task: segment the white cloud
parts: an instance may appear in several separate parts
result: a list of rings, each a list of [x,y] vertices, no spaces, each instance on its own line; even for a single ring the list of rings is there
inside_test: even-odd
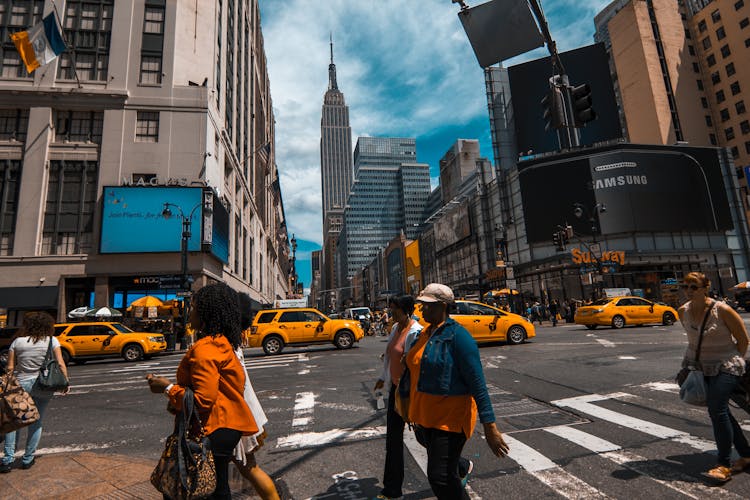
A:
[[[319,150],[321,105],[328,81],[329,33],[333,32],[338,85],[349,103],[353,142],[359,136],[429,136],[442,126],[467,124],[487,112],[483,73],[477,63],[457,16],[458,6],[446,0],[261,0],[263,30],[276,122],[276,154],[289,230],[300,238],[320,243],[322,238]],[[549,0],[544,3],[552,32],[561,51],[592,43],[593,16],[606,5],[606,1]],[[545,50],[534,51],[534,57],[546,56]],[[452,144],[442,144],[439,149],[445,152]]]

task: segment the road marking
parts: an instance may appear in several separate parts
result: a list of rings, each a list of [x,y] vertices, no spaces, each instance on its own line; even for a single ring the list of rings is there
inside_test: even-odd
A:
[[[333,429],[321,432],[308,432],[298,433],[278,438],[276,446],[277,449],[286,449],[290,448],[295,449],[324,446],[334,443],[347,442],[368,439],[378,438],[384,436],[386,432],[386,426],[377,426],[357,429]]]
[[[693,477],[669,466],[662,465],[662,461],[655,461],[627,451],[622,451],[620,446],[575,428],[563,426],[545,428],[545,431],[567,440],[619,465],[651,479],[675,491],[694,499],[713,498],[725,498],[729,499],[742,498],[735,494],[719,488],[713,488],[696,481]]]
[[[610,498],[601,491],[569,473],[556,464],[548,458],[532,448],[506,434],[504,438],[510,448],[508,456],[524,469],[537,479],[565,498],[585,499],[604,498]]]
[[[623,360],[637,360],[638,358],[634,356],[619,356],[618,359]]]
[[[311,392],[304,392],[296,394],[293,419],[292,423],[292,427],[308,427],[313,421],[312,415],[314,411],[315,401],[315,395]]]
[[[636,387],[641,387],[656,391],[669,392],[667,393],[679,394],[679,387],[677,383],[671,382],[651,382],[635,386]]]
[[[601,339],[597,338],[596,341],[603,346],[608,348],[612,348],[616,346],[616,344],[610,341],[605,339]]]
[[[592,404],[593,402],[611,399],[628,399],[635,396],[625,393],[614,393],[607,395],[593,394],[554,401],[550,404],[562,407],[567,407],[603,420],[662,439],[667,439],[687,445],[702,452],[712,451],[716,448],[714,443],[699,437],[693,436],[685,432],[626,415]]]

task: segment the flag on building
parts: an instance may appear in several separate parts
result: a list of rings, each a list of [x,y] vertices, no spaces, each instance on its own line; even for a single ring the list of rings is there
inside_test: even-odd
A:
[[[28,30],[10,34],[10,37],[14,43],[29,73],[31,73],[39,67],[47,64],[54,60],[62,52],[66,49],[54,12],[43,18],[42,22],[35,25]]]

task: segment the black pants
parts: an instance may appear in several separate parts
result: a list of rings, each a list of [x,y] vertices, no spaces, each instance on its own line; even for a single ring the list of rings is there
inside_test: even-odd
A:
[[[225,428],[219,428],[208,436],[211,444],[211,448],[214,458],[216,473],[216,488],[211,498],[216,499],[231,499],[231,491],[229,486],[228,469],[229,463],[233,455],[233,451],[241,437],[241,432],[236,430]]]
[[[404,476],[404,470],[403,439],[405,423],[401,417],[395,410],[395,395],[397,388],[395,385],[391,384],[388,400],[387,415],[386,452],[383,482],[384,487],[381,492],[382,495],[389,497],[402,497],[402,487]]]
[[[427,449],[428,460],[427,469],[428,480],[434,493],[439,500],[458,500],[464,497],[464,489],[461,482],[459,468],[464,474],[468,467],[468,461],[461,457],[461,452],[466,441],[466,436],[462,433],[456,433],[435,429],[415,426],[415,436],[418,442]]]

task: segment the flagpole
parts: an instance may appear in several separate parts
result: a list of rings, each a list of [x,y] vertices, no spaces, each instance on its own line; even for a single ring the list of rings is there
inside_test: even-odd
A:
[[[63,25],[56,5],[54,0],[51,2],[54,10],[55,17],[57,21],[60,28],[60,33],[65,43],[66,47],[70,47],[72,57],[73,69],[73,73],[79,89],[83,87],[77,74],[77,62],[75,48],[72,44],[69,44],[66,38]]]

